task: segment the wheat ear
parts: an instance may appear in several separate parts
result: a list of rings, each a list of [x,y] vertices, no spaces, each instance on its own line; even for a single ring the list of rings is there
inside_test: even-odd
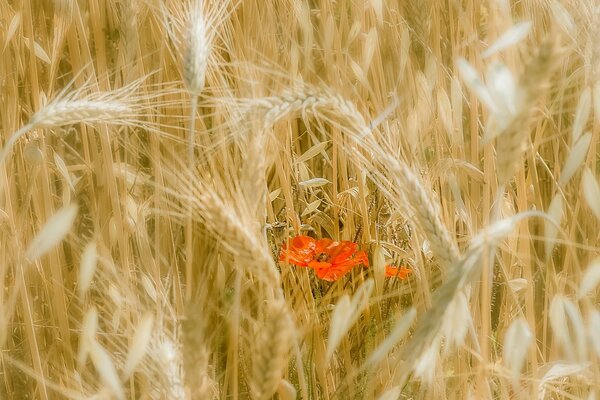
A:
[[[496,168],[498,175],[498,180],[501,185],[506,184],[513,175],[516,167],[519,163],[527,147],[528,131],[531,124],[532,115],[536,101],[542,92],[552,69],[555,43],[555,39],[551,37],[543,42],[533,59],[528,63],[520,79],[520,86],[522,103],[519,112],[503,132],[496,144],[497,163]]]
[[[268,303],[265,309],[265,323],[259,334],[256,356],[253,367],[253,374],[251,387],[256,399],[265,400],[272,398],[277,390],[288,362],[291,345],[295,328],[286,304],[283,301],[275,300]]]
[[[272,123],[287,114],[300,111],[304,114],[309,113],[326,118],[333,112],[335,118],[342,118],[346,129],[352,142],[349,146],[348,151],[355,155],[354,160],[359,160],[371,168],[368,169],[374,173],[373,177],[378,180],[382,188],[391,187],[405,199],[405,203],[417,218],[417,222],[423,230],[431,244],[433,250],[442,264],[450,265],[456,262],[459,257],[458,248],[447,229],[442,222],[439,209],[431,199],[432,197],[406,163],[393,156],[380,145],[372,134],[372,129],[365,121],[361,114],[351,102],[339,96],[330,94],[326,91],[307,88],[294,92],[289,92],[277,97],[271,97],[253,101],[254,106],[268,109],[265,119],[265,124]],[[362,149],[377,159],[376,161],[369,161],[356,149]],[[383,174],[380,170],[392,172],[390,177]]]
[[[435,292],[433,304],[420,321],[413,335],[414,339],[403,351],[401,358],[409,368],[402,368],[402,371],[396,370],[396,374],[402,383],[406,382],[411,370],[415,365],[420,357],[425,354],[439,336],[449,307],[454,301],[459,293],[480,274],[483,263],[488,262],[493,262],[497,245],[513,232],[518,222],[528,217],[535,216],[545,216],[541,213],[532,211],[522,213],[493,223],[474,237],[470,242],[468,249],[449,271],[448,278],[440,288]]]
[[[186,308],[186,316],[182,324],[182,339],[184,352],[183,356],[186,380],[189,384],[188,387],[192,388],[192,394],[193,398],[205,399],[214,398],[215,392],[215,383],[210,377],[208,369],[210,353],[207,348],[209,341],[207,337],[207,322],[204,316],[204,311],[198,302],[191,301]]]
[[[188,156],[190,161],[190,165],[194,165],[195,128],[196,114],[198,99],[204,89],[208,62],[212,46],[211,35],[208,34],[208,23],[205,17],[202,7],[202,1],[195,1],[191,8],[191,16],[186,37],[186,50],[184,60],[184,71],[183,76],[186,87],[192,97],[189,134],[188,139]]]

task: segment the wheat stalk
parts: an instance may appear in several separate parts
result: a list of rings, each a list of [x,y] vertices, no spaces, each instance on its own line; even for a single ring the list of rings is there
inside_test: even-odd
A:
[[[544,41],[535,55],[527,65],[520,78],[521,102],[518,113],[506,128],[501,132],[496,144],[497,169],[499,184],[505,184],[512,176],[516,167],[521,160],[527,146],[527,132],[531,123],[535,102],[542,94],[553,65],[554,50],[556,38],[551,37]]]
[[[29,132],[35,129],[51,129],[73,124],[81,123],[93,125],[100,124],[134,125],[138,123],[140,111],[143,107],[139,104],[140,99],[132,94],[139,88],[144,78],[137,80],[122,88],[109,92],[98,92],[82,95],[83,89],[71,92],[66,88],[51,101],[31,116],[30,120],[7,140],[0,153],[0,164],[5,161],[16,142]]]
[[[341,97],[308,89],[308,90],[285,94],[280,97],[274,97],[253,101],[254,106],[268,109],[264,119],[266,125],[271,125],[284,116],[291,113],[301,111],[305,113],[310,112],[318,116],[326,112],[339,111],[346,121],[342,121],[348,128],[353,144],[349,150],[360,160],[364,160],[365,164],[369,165],[379,183],[384,190],[391,187],[395,190],[394,195],[399,194],[405,199],[405,206],[413,212],[418,222],[432,245],[433,250],[442,264],[448,266],[457,261],[459,253],[458,248],[441,221],[439,210],[432,200],[432,196],[426,191],[415,175],[405,163],[389,154],[376,141],[369,126],[365,123],[363,118],[354,105]],[[355,150],[356,146],[373,155],[369,160],[359,152]],[[390,171],[392,177],[388,177],[379,171]]]
[[[3,147],[0,151],[0,363],[0,398],[244,399],[249,398],[311,399],[482,398],[591,398],[600,391],[599,248],[600,188],[597,169],[600,110],[598,7],[595,0],[447,2],[427,0],[409,2],[329,0],[263,2],[235,0],[72,1],[56,0],[47,3],[0,1],[0,129]],[[282,244],[297,235],[353,241],[368,254],[370,266],[357,266],[337,282],[321,281],[312,269],[278,261]],[[386,277],[382,272],[388,264],[412,269],[407,280]]]
[[[210,352],[207,345],[209,341],[209,331],[208,320],[198,301],[189,303],[187,307],[186,317],[182,324],[183,348],[183,357],[185,369],[185,377],[189,387],[193,387],[192,394],[194,398],[214,398],[216,394],[215,388],[215,384],[210,377],[209,372],[209,362]]]
[[[203,9],[203,1],[195,1],[191,6],[188,31],[186,37],[186,50],[184,58],[183,78],[187,88],[191,95],[196,97],[201,95],[204,88],[206,75],[210,54],[212,50],[212,38],[206,18]]]
[[[272,301],[267,304],[264,309],[264,325],[260,328],[256,350],[256,357],[253,363],[253,371],[252,388],[255,398],[264,400],[269,399],[274,395],[278,388],[283,374],[288,362],[291,342],[294,338],[294,325],[287,309],[287,305],[280,301]]]
[[[272,257],[268,251],[255,222],[254,216],[248,213],[241,203],[237,209],[218,195],[215,189],[205,183],[200,179],[195,178],[190,182],[189,174],[178,174],[179,168],[173,168],[168,177],[179,190],[170,189],[166,191],[188,206],[180,215],[190,216],[196,220],[200,221],[217,236],[224,240],[223,244],[234,256],[248,260],[247,264],[255,276],[276,286],[279,281],[279,275]],[[174,208],[181,207],[181,203],[171,203]]]

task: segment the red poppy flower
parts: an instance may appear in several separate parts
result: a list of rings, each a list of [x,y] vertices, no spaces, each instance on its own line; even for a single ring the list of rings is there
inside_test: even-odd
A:
[[[289,242],[289,246],[284,243],[279,259],[281,261],[286,261],[297,266],[313,268],[320,279],[331,281],[337,280],[349,272],[355,266],[361,264],[368,266],[368,257],[364,251],[358,251],[358,244],[348,241],[336,242],[328,238],[316,240],[307,236],[296,236]]]
[[[282,249],[278,260],[283,261],[302,267],[307,267],[309,262],[314,259],[314,252],[316,245],[315,239],[307,236],[296,236],[289,241],[289,243],[283,243]]]
[[[412,270],[404,266],[397,267],[388,265],[385,268],[385,276],[388,277],[394,277],[398,278],[402,280],[407,278],[408,276],[412,271]]]
[[[358,251],[358,244],[348,241],[334,242],[329,239],[323,239],[318,241],[315,250],[316,258],[307,265],[314,269],[318,277],[324,280],[331,281],[337,280],[349,272],[354,267],[360,264],[369,265],[368,258],[364,251]]]

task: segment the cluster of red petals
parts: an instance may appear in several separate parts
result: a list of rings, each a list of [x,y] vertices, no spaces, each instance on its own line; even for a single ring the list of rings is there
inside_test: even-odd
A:
[[[279,260],[301,267],[308,267],[314,269],[317,276],[321,279],[329,281],[335,281],[345,275],[354,267],[361,264],[368,266],[369,264],[368,258],[366,253],[358,249],[358,244],[350,241],[344,241],[336,242],[329,238],[315,239],[308,236],[297,236],[292,238],[289,242],[283,244]],[[403,267],[398,268],[389,266],[386,266],[386,276],[404,279],[409,275],[410,269]]]
[[[329,281],[333,281],[337,280],[346,274],[355,266],[361,264],[368,266],[369,264],[367,254],[363,251],[359,251],[357,243],[346,241],[336,242],[329,238],[317,239],[306,236],[296,236],[287,243],[283,244],[279,260],[301,267],[308,267],[314,269],[317,276],[321,279]]]
[[[395,277],[399,279],[405,279],[409,276],[412,271],[408,268],[404,266],[397,267],[388,265],[385,268],[385,276],[390,277]]]

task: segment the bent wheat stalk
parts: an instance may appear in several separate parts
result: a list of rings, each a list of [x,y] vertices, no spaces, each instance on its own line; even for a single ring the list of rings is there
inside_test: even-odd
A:
[[[246,107],[255,107],[267,110],[264,119],[265,126],[271,125],[276,121],[291,113],[300,111],[304,114],[310,113],[316,117],[320,117],[334,124],[342,117],[342,126],[352,141],[346,150],[354,155],[353,159],[359,166],[366,165],[379,185],[390,196],[400,196],[404,199],[404,204],[417,218],[417,222],[424,232],[441,264],[447,266],[454,264],[459,258],[459,251],[449,232],[442,222],[439,210],[426,189],[406,163],[394,156],[378,143],[371,129],[355,106],[349,101],[323,90],[307,88],[303,91],[291,92],[280,95],[251,101]],[[357,149],[361,149],[370,154],[368,158]],[[389,175],[382,172],[387,170]]]
[[[4,163],[15,144],[26,134],[35,129],[47,129],[58,128],[63,126],[81,123],[89,125],[100,124],[129,125],[137,125],[140,117],[140,111],[143,107],[140,102],[141,98],[134,94],[141,84],[148,77],[146,76],[123,87],[113,91],[91,93],[86,95],[81,95],[88,85],[68,93],[69,85],[51,101],[34,114],[31,117],[27,124],[11,135],[0,152],[0,165]]]

